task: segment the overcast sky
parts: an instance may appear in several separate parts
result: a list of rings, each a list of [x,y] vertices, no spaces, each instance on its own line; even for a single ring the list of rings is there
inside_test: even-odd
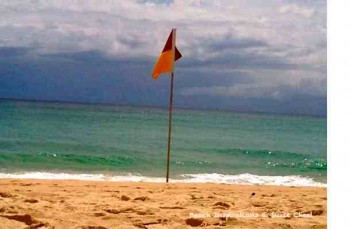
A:
[[[175,76],[175,107],[219,109],[249,112],[265,112],[299,114],[326,115],[327,74],[326,0],[141,0],[115,1],[109,0],[1,0],[0,5],[0,98],[40,99],[79,102],[110,103],[126,105],[167,106],[169,89],[169,75],[164,75],[154,81],[151,76],[154,63],[163,47],[171,28],[177,27],[177,46],[184,57],[176,63]]]

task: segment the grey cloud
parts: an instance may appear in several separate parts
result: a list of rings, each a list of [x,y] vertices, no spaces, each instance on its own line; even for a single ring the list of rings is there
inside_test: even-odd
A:
[[[171,27],[178,27],[177,45],[184,57],[176,64],[176,94],[180,97],[177,103],[182,106],[201,106],[254,110],[252,105],[263,99],[268,111],[285,109],[289,111],[300,109],[307,113],[307,109],[313,112],[321,112],[322,102],[317,103],[317,109],[302,107],[313,103],[302,102],[301,96],[310,101],[326,99],[326,1],[273,0],[259,1],[252,0],[188,1],[181,0],[167,1],[150,0],[114,1],[102,1],[98,4],[90,0],[81,1],[75,0],[29,1],[8,0],[0,2],[0,68],[2,86],[0,96],[33,97],[84,101],[86,100],[155,105],[165,105],[167,101],[156,98],[166,98],[168,84],[166,76],[155,82],[148,78],[155,60],[162,48]],[[84,81],[88,81],[76,87],[77,94],[70,94],[69,86]],[[298,95],[297,105],[281,106],[282,101],[293,101]],[[161,86],[155,91],[150,91],[153,85]],[[239,106],[232,105],[231,100],[235,100]],[[239,103],[238,98],[246,103]],[[188,102],[181,102],[181,98]]]
[[[306,67],[308,66],[302,64],[298,65],[291,63],[289,63],[284,60],[279,59],[271,56],[253,54],[251,53],[241,52],[234,52],[222,53],[221,55],[210,58],[211,59],[203,60],[194,59],[188,60],[184,60],[184,63],[180,66],[186,67],[190,67],[207,66],[216,67],[230,69],[287,69],[292,69]]]
[[[204,47],[209,52],[218,52],[230,50],[235,50],[251,48],[260,47],[266,47],[267,43],[261,40],[252,39],[246,38],[248,39],[239,39],[232,36],[234,35],[228,34],[228,35],[218,38],[215,39],[214,37],[208,38],[199,38],[196,45]]]

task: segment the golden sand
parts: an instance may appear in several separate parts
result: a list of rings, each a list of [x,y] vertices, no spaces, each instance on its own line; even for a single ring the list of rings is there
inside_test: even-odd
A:
[[[133,183],[78,181],[34,180],[22,180],[0,179],[0,228],[12,229],[27,228],[55,228],[59,229],[76,228],[96,229],[111,228],[190,228],[194,227],[207,228],[290,228],[327,228],[327,192],[324,188],[266,186],[244,186],[220,184],[189,184]]]

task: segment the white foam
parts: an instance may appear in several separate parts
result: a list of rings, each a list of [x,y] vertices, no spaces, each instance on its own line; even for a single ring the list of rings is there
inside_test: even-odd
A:
[[[264,176],[249,174],[228,175],[213,173],[211,174],[183,174],[179,176],[179,179],[170,179],[171,182],[180,183],[218,183],[244,185],[266,185],[289,186],[301,186],[322,187],[326,187],[327,184],[314,181],[312,178],[297,176],[293,175],[289,176]],[[35,172],[25,172],[23,173],[0,173],[0,178],[19,179],[38,179],[61,180],[74,180],[97,181],[131,182],[156,182],[158,183],[166,181],[161,177],[148,177],[137,174],[116,175],[98,174],[85,174],[63,173]]]
[[[326,187],[327,184],[314,181],[312,178],[307,177],[303,177],[295,175],[285,176],[266,176],[256,175],[245,173],[247,174],[230,175],[226,175],[214,173],[215,174],[186,174],[182,175],[182,176],[186,182],[200,183],[204,183],[209,182],[230,184],[247,185],[266,185],[289,186],[303,186],[322,187]]]

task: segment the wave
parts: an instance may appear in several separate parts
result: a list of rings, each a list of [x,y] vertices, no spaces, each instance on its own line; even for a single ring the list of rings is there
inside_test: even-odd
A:
[[[211,149],[202,151],[207,157],[207,161],[198,161],[197,158],[183,159],[176,162],[177,165],[201,166],[206,165],[210,165],[218,155],[223,157],[230,167],[239,166],[249,166],[252,164],[255,168],[278,169],[295,169],[297,175],[301,171],[312,171],[327,172],[327,157],[279,151],[265,150],[231,149]],[[109,155],[99,155],[63,153],[35,153],[31,154],[25,153],[8,153],[0,154],[0,167],[15,167],[30,168],[28,166],[36,166],[35,168],[47,169],[44,165],[53,164],[60,169],[65,169],[79,167],[90,168],[107,168],[110,170],[114,170],[119,167],[136,166],[145,162],[143,156],[137,157],[143,153],[132,153],[128,156],[128,152],[123,152]],[[225,155],[229,155],[232,160],[228,160]],[[22,162],[19,167],[18,162]]]
[[[227,175],[215,173],[208,174],[204,173],[205,174],[182,174],[177,176],[177,179],[170,179],[170,182],[177,183],[218,183],[242,185],[265,185],[288,186],[298,186],[321,187],[326,187],[327,184],[315,181],[311,178],[293,175],[289,176],[264,176],[249,174],[248,173],[235,175]],[[60,180],[73,180],[96,181],[128,182],[152,182],[161,183],[165,181],[165,179],[160,177],[150,177],[139,174],[110,175],[106,174],[85,174],[63,173],[35,172],[24,172],[22,173],[0,173],[0,178],[15,179],[37,179]]]
[[[288,186],[300,186],[321,187],[326,187],[327,184],[319,182],[314,181],[312,178],[299,176],[300,175],[280,176],[266,176],[249,174],[249,173],[234,175],[227,175],[221,174],[214,173],[210,174],[185,174],[181,175],[186,182],[197,183],[205,183],[209,182],[218,183],[232,184],[243,185],[265,185]]]
[[[326,156],[318,155],[314,155],[299,153],[282,151],[266,150],[260,150],[238,149],[217,149],[216,152],[219,153],[232,155],[240,160],[240,163],[244,163],[244,161],[258,161],[261,166],[262,164],[268,168],[294,168],[303,171],[309,171],[313,170],[322,171],[327,171],[327,160]]]

